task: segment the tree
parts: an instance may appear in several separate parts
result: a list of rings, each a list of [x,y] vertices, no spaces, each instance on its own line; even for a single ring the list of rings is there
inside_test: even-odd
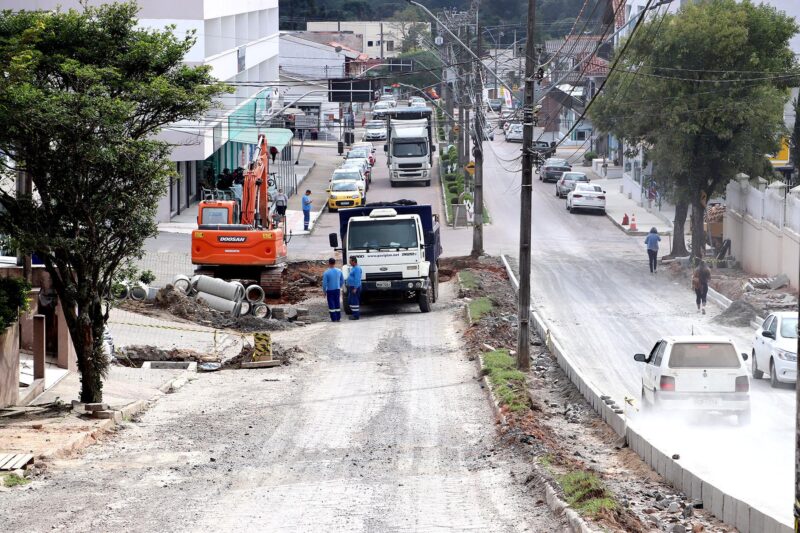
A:
[[[179,39],[171,32],[136,28],[137,5],[129,2],[65,11],[0,12],[0,63],[4,76],[0,77],[0,152],[9,156],[3,163],[0,192],[0,232],[10,234],[24,251],[40,257],[59,297],[76,352],[81,378],[81,402],[102,401],[102,379],[108,367],[102,351],[102,337],[108,313],[104,300],[116,271],[132,258],[141,255],[144,240],[156,233],[155,216],[157,199],[165,193],[167,177],[173,172],[167,157],[171,146],[152,137],[163,125],[202,115],[225,88],[211,78],[209,67],[189,67],[180,62],[195,41],[191,35]],[[27,173],[33,184],[33,194],[14,195],[9,184],[17,172]]]
[[[613,74],[590,111],[593,122],[600,131],[613,133],[631,145],[648,147],[655,168],[666,175],[676,207],[675,234],[683,226],[689,208],[692,215],[692,248],[701,256],[705,240],[703,224],[705,201],[723,190],[728,181],[739,172],[758,174],[767,168],[766,154],[774,152],[783,131],[782,108],[788,96],[786,87],[797,80],[797,65],[787,42],[799,30],[796,21],[772,7],[733,0],[709,0],[701,3],[688,3],[677,13],[645,23],[633,37]],[[674,255],[681,255],[683,243],[679,237],[673,244]]]
[[[800,113],[800,97],[793,99],[794,122],[790,138],[790,156],[795,172],[800,172],[800,119],[798,119],[798,113]]]

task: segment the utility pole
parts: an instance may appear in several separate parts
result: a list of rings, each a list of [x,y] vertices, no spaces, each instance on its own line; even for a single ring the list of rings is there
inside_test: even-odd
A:
[[[470,135],[470,108],[472,105],[472,98],[468,95],[468,91],[465,91],[465,101],[466,105],[465,110],[463,134],[464,140],[465,165],[471,160],[470,141],[471,136]],[[464,66],[462,69],[462,74],[465,78],[464,84],[465,88],[471,85],[471,80],[469,80],[469,70]],[[464,168],[465,192],[471,177],[468,172]],[[466,42],[469,47],[470,41],[470,28],[467,24],[466,29]]]
[[[534,76],[537,66],[535,62],[535,18],[536,0],[528,0],[528,12],[526,46],[525,85],[523,109],[524,114],[523,127],[523,145],[520,202],[520,233],[519,256],[520,277],[518,301],[518,310],[519,320],[517,350],[517,369],[524,371],[530,370],[530,313],[532,204],[533,154],[532,146],[534,133],[533,115],[535,83]]]
[[[473,63],[473,69],[475,85],[475,133],[473,153],[475,158],[474,199],[473,243],[471,257],[477,257],[483,254],[483,155],[482,146],[484,139],[484,125],[482,99],[483,87],[481,76],[483,64],[479,61]],[[481,58],[481,37],[480,26],[476,23],[476,32],[477,38],[476,55]],[[479,1],[476,5],[476,22],[479,5]]]
[[[800,384],[796,388],[796,438],[795,461],[795,491],[794,514],[794,529],[795,533],[800,533]],[[800,335],[798,335],[796,354],[800,355]],[[796,376],[800,376],[800,358],[797,358],[797,371]],[[798,302],[798,311],[800,314],[800,302]]]

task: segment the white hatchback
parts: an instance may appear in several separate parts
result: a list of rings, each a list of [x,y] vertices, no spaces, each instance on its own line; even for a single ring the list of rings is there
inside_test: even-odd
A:
[[[749,390],[749,379],[744,363],[748,354],[740,354],[732,340],[718,336],[682,336],[663,338],[657,342],[649,354],[636,354],[633,359],[643,363],[641,401],[643,408],[657,408],[664,411],[705,411],[736,415],[740,424],[750,423],[751,414]]]
[[[762,325],[757,331],[753,342],[752,361],[752,375],[754,379],[761,379],[765,371],[769,372],[770,383],[772,387],[778,387],[780,383],[797,383],[797,358],[798,312],[775,312],[767,316]]]
[[[566,204],[566,208],[570,213],[574,213],[579,209],[595,210],[605,214],[606,206],[606,199],[605,192],[600,186],[587,183],[576,183],[574,189],[567,194]]]

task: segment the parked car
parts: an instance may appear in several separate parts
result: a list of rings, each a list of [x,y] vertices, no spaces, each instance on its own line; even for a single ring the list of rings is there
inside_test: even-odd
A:
[[[583,209],[599,211],[605,215],[606,203],[605,191],[600,186],[587,183],[576,183],[574,189],[567,194],[566,205],[567,210],[574,214],[579,209]]]
[[[397,102],[394,96],[392,95],[381,95],[378,103],[384,102],[389,104],[392,108],[397,106]]]
[[[565,198],[569,192],[574,189],[576,182],[589,182],[590,180],[586,174],[579,172],[568,171],[570,172],[563,172],[561,178],[556,182],[555,193],[558,198]]]
[[[371,120],[366,123],[366,127],[364,136],[364,140],[368,141],[375,140],[386,140],[387,136],[387,130],[386,123],[381,120]]]
[[[361,141],[363,142],[356,142],[352,145],[352,149],[361,148],[368,150],[370,154],[374,154],[376,150],[375,146],[370,142],[366,141]],[[372,164],[374,165],[374,161]]]
[[[553,181],[558,181],[564,172],[568,172],[573,169],[566,159],[556,158],[550,158],[545,160],[539,172],[539,177],[540,181],[548,182]]]
[[[539,156],[546,159],[555,156],[555,148],[550,142],[538,140],[533,140],[533,150],[539,154]]]
[[[523,142],[523,125],[518,123],[515,124],[511,124],[506,131],[506,142]]]
[[[484,140],[493,141],[495,136],[494,135],[494,131],[492,127],[488,126],[487,125],[484,129],[483,141]]]
[[[790,311],[770,313],[756,332],[753,343],[752,360],[752,378],[757,379],[763,378],[765,370],[769,372],[770,385],[777,388],[781,383],[797,383],[797,357],[798,313]]]
[[[740,354],[730,339],[718,336],[682,336],[678,337],[665,337],[658,341],[648,355],[640,353],[633,356],[636,361],[643,363],[641,401],[643,409],[657,408],[667,412],[690,411],[704,411],[737,415],[739,424],[750,423],[751,414],[749,390],[749,380],[744,363],[748,354]]]
[[[367,188],[371,183],[371,167],[367,159],[361,158],[349,158],[343,162],[340,168],[356,168],[360,170],[365,177],[367,182]]]
[[[372,111],[372,119],[385,119],[389,110],[393,107],[390,103],[383,101],[385,102],[378,102],[373,106]]]
[[[370,165],[374,165],[375,159],[372,148],[363,145],[359,146],[354,145],[346,155],[344,159],[367,159]]]
[[[416,107],[425,107],[426,105],[426,100],[422,97],[416,96],[414,96],[409,99],[409,106]]]
[[[487,104],[487,106],[490,111],[499,112],[501,111],[503,103],[503,99],[494,98],[492,99],[488,99]]]
[[[368,183],[365,176],[359,168],[350,167],[352,168],[341,168],[334,170],[331,176],[329,187],[330,188],[334,182],[345,180],[353,180],[357,182],[360,190],[365,194],[368,189]]]
[[[358,182],[354,180],[338,180],[331,183],[328,190],[328,208],[330,212],[334,212],[343,207],[355,207],[363,205],[366,201],[365,195],[359,188]]]

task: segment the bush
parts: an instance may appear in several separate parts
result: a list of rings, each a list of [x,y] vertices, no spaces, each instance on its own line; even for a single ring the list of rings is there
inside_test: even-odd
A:
[[[456,173],[449,173],[445,174],[445,181],[448,182],[454,182],[458,181],[459,175]]]
[[[455,205],[456,204],[460,204],[459,199],[456,195],[456,197],[451,198],[450,203]]]
[[[597,153],[593,151],[588,151],[583,154],[583,156],[584,160],[588,162],[598,157]]]
[[[0,334],[4,333],[6,329],[15,323],[19,317],[20,312],[26,312],[29,308],[28,295],[31,289],[31,285],[26,280],[15,278],[2,278],[0,281]]]
[[[452,194],[456,194],[460,193],[461,186],[455,183],[453,184],[448,185],[448,191]]]

